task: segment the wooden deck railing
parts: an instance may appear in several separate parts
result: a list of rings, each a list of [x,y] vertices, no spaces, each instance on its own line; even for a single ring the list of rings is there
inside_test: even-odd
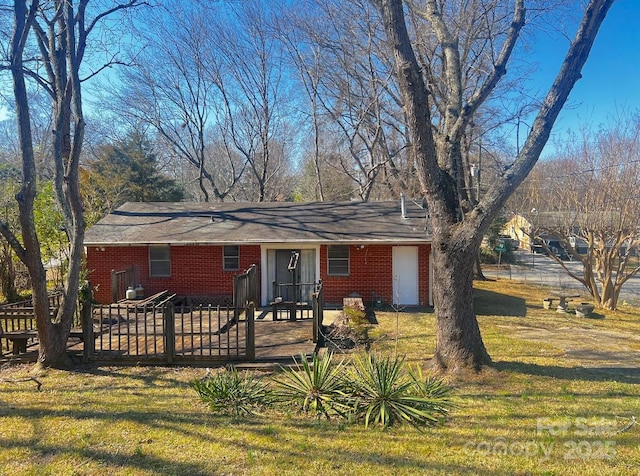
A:
[[[136,285],[135,278],[135,269],[132,267],[122,270],[111,270],[111,282],[112,302],[117,302],[125,298],[127,289]]]
[[[257,304],[259,297],[259,281],[258,266],[254,264],[243,273],[234,276],[233,287],[233,304],[236,309],[244,309],[250,302]]]
[[[322,328],[324,316],[324,302],[322,281],[319,281],[315,291],[312,296],[313,329],[313,342],[318,344],[318,346],[324,346],[324,335],[322,332]]]
[[[1,305],[0,308],[0,354],[4,355],[6,352],[10,351],[14,354],[25,352],[27,347],[37,342],[37,327],[35,314],[32,299]],[[62,293],[58,291],[48,294],[49,301],[50,317],[54,318],[62,298]],[[72,333],[77,336],[81,335],[82,319],[80,309],[83,307],[78,303],[74,312]]]
[[[235,361],[252,360],[255,356],[254,315],[252,303],[247,306],[241,317],[237,316],[235,307],[224,307],[207,305],[191,306],[175,306],[172,301],[166,300],[157,304],[151,303],[140,307],[130,303],[119,303],[106,306],[100,305],[94,306],[92,314],[93,328],[96,332],[95,345],[92,351],[91,360],[100,361],[128,361],[175,363]]]

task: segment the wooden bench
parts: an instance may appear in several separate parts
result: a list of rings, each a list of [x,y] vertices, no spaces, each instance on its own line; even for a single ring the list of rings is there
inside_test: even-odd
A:
[[[5,339],[11,343],[11,350],[13,355],[17,355],[21,353],[26,353],[29,339],[34,340],[39,336],[35,324],[36,321],[33,309],[25,307],[8,307],[6,308],[0,308],[0,339]],[[84,335],[82,328],[72,328],[69,337],[77,338],[83,341]]]
[[[0,337],[5,338],[12,342],[12,354],[17,355],[21,353],[26,353],[27,349],[27,343],[29,339],[33,339],[37,337],[37,331],[34,329],[28,329],[26,330],[20,330],[16,331],[4,332],[0,333]]]
[[[11,350],[14,355],[26,352],[28,340],[37,338],[37,332],[35,326],[35,320],[34,311],[32,307],[21,305],[18,306],[12,305],[0,309],[0,339],[5,338],[7,342],[11,342]]]
[[[5,338],[12,342],[12,354],[17,355],[27,352],[27,344],[29,339],[34,339],[38,337],[37,329],[23,329],[25,330],[20,330],[5,332],[0,332],[0,338]],[[84,341],[84,334],[82,329],[75,328],[71,330],[69,337],[81,339],[79,340]]]

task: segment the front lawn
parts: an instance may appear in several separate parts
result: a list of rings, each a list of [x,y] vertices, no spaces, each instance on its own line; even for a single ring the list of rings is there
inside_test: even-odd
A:
[[[39,392],[27,366],[3,368],[0,372],[0,474],[17,475],[241,475],[280,475],[517,474],[573,474],[577,475],[634,474],[640,466],[640,424],[633,425],[633,417],[640,418],[640,311],[629,308],[586,319],[542,309],[543,290],[505,281],[477,284],[476,307],[485,343],[495,363],[495,370],[450,381],[458,404],[446,425],[421,432],[408,426],[383,431],[337,421],[317,420],[284,410],[269,410],[261,415],[244,419],[213,415],[189,386],[190,380],[205,375],[206,369],[157,367],[84,367],[73,372],[51,371],[36,378],[43,384]],[[433,313],[378,312],[378,325],[370,331],[374,350],[406,354],[409,363],[422,363],[433,354],[435,325]]]

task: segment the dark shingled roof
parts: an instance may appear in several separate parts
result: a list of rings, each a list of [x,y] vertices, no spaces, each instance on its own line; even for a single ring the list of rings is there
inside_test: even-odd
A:
[[[342,242],[347,243],[405,243],[430,242],[430,235],[426,229],[426,210],[408,199],[406,218],[402,218],[400,202],[315,202],[309,203],[275,202],[251,203],[198,203],[178,202],[126,203],[89,229],[85,238],[85,245],[178,244],[308,243]]]

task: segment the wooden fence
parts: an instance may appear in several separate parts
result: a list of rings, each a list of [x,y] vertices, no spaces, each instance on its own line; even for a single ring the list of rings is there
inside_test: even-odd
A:
[[[252,304],[246,307],[239,318],[234,307],[226,308],[200,305],[196,307],[176,306],[168,300],[157,304],[152,303],[144,306],[114,304],[106,306],[102,305],[93,307],[90,327],[94,335],[85,341],[85,351],[90,361],[130,361],[152,363],[189,363],[251,360],[255,357],[254,308]]]
[[[183,300],[176,306],[173,297],[164,292],[140,302],[125,301],[108,305],[93,305],[77,306],[83,310],[78,315],[75,337],[82,339],[82,345],[70,346],[71,350],[82,351],[83,362],[118,363],[166,363],[197,364],[255,360],[255,306],[259,299],[259,275],[257,265],[234,278],[233,304],[226,306],[219,305],[220,299],[213,298],[209,304],[200,299],[197,305],[188,300]],[[30,301],[0,307],[0,321],[5,331],[29,331],[36,340],[35,319],[26,319],[27,314],[33,316],[33,307]],[[322,283],[318,283],[312,298],[313,342],[322,343],[323,298]],[[51,296],[52,309],[56,309],[60,298],[60,294]],[[2,347],[2,352],[11,350],[8,339]]]
[[[122,270],[111,270],[111,290],[112,295],[111,297],[113,303],[125,299],[127,288],[136,286],[136,274],[134,268],[132,267]]]
[[[7,304],[0,306],[0,354],[4,354],[10,351],[15,352],[16,349],[23,349],[35,343],[37,335],[36,330],[36,320],[32,299]],[[51,317],[54,317],[62,298],[62,292],[54,292],[48,295]],[[81,319],[80,313],[76,309],[73,325],[75,327],[80,327]],[[18,346],[15,345],[18,339],[22,340]]]
[[[258,267],[254,265],[243,273],[234,277],[233,303],[227,307],[206,303],[204,296],[198,299],[198,305],[193,305],[193,300],[185,299],[178,306],[169,298],[156,302],[146,302],[142,305],[128,302],[94,306],[89,321],[84,326],[91,329],[93,336],[85,340],[85,353],[90,361],[125,361],[171,363],[238,361],[255,359],[255,304],[258,300],[259,280]],[[119,279],[127,284],[128,274],[122,272]],[[114,282],[115,287],[119,289],[125,286]],[[221,301],[212,297],[212,301]]]

